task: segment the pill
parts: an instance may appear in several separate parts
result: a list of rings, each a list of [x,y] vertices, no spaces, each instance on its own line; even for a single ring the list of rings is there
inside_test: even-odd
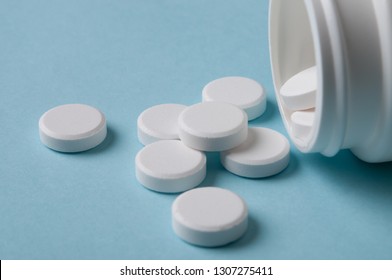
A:
[[[57,106],[44,113],[39,120],[39,133],[41,142],[48,147],[54,150],[62,152],[79,152],[87,150],[97,146],[106,138],[107,130],[105,116],[97,108],[82,104],[67,104],[65,105]]]
[[[278,132],[267,128],[260,128],[250,127],[248,133],[248,137],[246,141],[237,147],[221,153],[221,163],[227,170],[237,175],[250,178],[260,178],[274,175],[280,172],[286,168],[289,162],[290,154],[290,147],[287,138]]]
[[[185,105],[177,104],[161,104],[149,108],[142,112],[139,116],[137,120],[138,134],[138,138],[141,143],[145,145],[152,143],[159,140],[172,140],[179,139],[178,130],[178,119],[179,115],[186,107]]]
[[[246,139],[248,127],[246,114],[243,110],[236,106],[228,103],[220,102],[203,102],[191,106],[185,109],[179,116],[179,135],[181,140],[188,146],[195,149],[205,151],[221,151],[229,149],[239,145]]]
[[[238,239],[246,232],[248,224],[248,212],[247,207],[243,199],[236,194],[228,190],[216,187],[201,187],[186,192],[178,196],[172,204],[172,226],[175,233],[182,239],[189,243],[200,246],[211,247],[215,247],[225,245]]]
[[[303,138],[307,136],[310,132],[313,125],[315,116],[315,112],[314,109],[310,109],[312,110],[302,111],[298,111],[294,112],[291,116],[291,127],[293,136],[297,137],[298,138]]]
[[[254,80],[243,77],[237,77],[226,77],[214,80],[207,84],[203,89],[202,94],[203,102],[211,101],[228,102],[241,108],[248,114],[248,120],[252,120],[263,114],[266,108],[266,95],[262,86]]]
[[[135,159],[136,173],[137,180],[145,187],[158,192],[171,193],[181,192],[197,186],[203,181],[206,175],[206,157],[204,153],[190,148],[186,146],[179,140],[161,140],[145,146],[138,152]]]
[[[316,67],[311,67],[295,75],[285,82],[282,86],[280,90],[280,95],[286,107],[291,110],[306,110],[315,107],[316,103],[317,79],[317,71]]]

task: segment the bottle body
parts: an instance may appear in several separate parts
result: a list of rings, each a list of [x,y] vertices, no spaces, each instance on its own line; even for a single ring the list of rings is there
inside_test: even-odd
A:
[[[294,144],[303,152],[319,152],[328,156],[333,156],[341,149],[350,149],[359,158],[368,162],[379,162],[392,161],[392,1],[386,0],[270,0],[270,49],[272,69],[276,94],[280,112],[287,130]],[[294,112],[283,103],[279,94],[283,84],[295,74],[312,66],[316,67],[317,85],[313,124],[307,134],[299,136],[292,133],[293,124],[290,117]]]

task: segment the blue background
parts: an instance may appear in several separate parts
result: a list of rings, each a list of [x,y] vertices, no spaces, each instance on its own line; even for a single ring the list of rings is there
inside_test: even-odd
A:
[[[192,246],[182,241],[172,232],[170,207],[176,196],[156,193],[145,189],[136,181],[134,173],[134,157],[142,146],[137,140],[136,118],[145,108],[162,103],[179,103],[190,105],[201,101],[201,90],[206,83],[221,76],[238,75],[252,78],[263,84],[268,94],[268,109],[262,117],[251,122],[250,126],[265,126],[285,133],[275,101],[268,54],[268,0],[183,0],[83,1],[79,0],[57,1],[8,0],[0,2],[0,219],[0,259],[384,259],[392,259],[392,163],[370,164],[359,161],[348,151],[343,151],[331,159],[317,154],[302,155],[293,146],[291,163],[283,173],[266,179],[252,180],[235,176],[222,168],[216,154],[208,154],[208,175],[202,185],[214,185],[230,189],[242,196],[248,204],[250,213],[250,228],[242,239],[225,247],[209,249]],[[97,107],[106,114],[110,133],[102,145],[87,152],[75,154],[65,154],[52,151],[41,144],[38,135],[38,119],[47,109],[66,103],[84,103]]]

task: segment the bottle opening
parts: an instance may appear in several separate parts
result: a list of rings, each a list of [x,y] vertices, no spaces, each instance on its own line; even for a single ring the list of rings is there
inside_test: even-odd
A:
[[[287,130],[292,140],[301,151],[308,152],[312,150],[318,117],[318,89],[320,83],[315,55],[315,51],[311,27],[306,5],[304,0],[273,0],[270,5],[270,49],[273,75],[277,99],[280,111]]]

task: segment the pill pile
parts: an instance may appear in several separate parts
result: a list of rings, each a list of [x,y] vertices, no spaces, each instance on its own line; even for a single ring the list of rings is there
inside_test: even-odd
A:
[[[248,212],[246,204],[241,197],[229,190],[211,186],[194,188],[202,183],[207,173],[205,152],[219,152],[222,165],[227,170],[239,176],[251,178],[260,178],[274,175],[285,169],[289,163],[290,147],[288,140],[280,133],[267,128],[248,127],[248,120],[252,120],[262,115],[266,108],[266,95],[261,85],[255,81],[244,77],[226,77],[209,82],[202,91],[202,102],[189,106],[178,104],[160,104],[147,109],[140,114],[137,121],[139,141],[145,146],[137,153],[135,160],[136,178],[145,187],[151,190],[166,193],[184,192],[175,199],[172,206],[172,224],[174,232],[182,239],[192,244],[209,247],[221,246],[237,240],[246,232],[248,221]]]
[[[252,120],[262,115],[266,108],[266,95],[261,85],[251,79],[240,77],[226,77],[209,82],[202,91],[202,102],[189,106],[178,104],[163,104],[154,106],[143,111],[137,119],[137,133],[139,141],[145,146],[135,156],[135,175],[142,186],[154,191],[164,193],[181,193],[172,204],[172,226],[175,233],[181,238],[189,243],[201,246],[212,247],[221,246],[239,239],[246,231],[248,224],[248,214],[247,205],[241,197],[229,190],[210,186],[194,188],[201,185],[207,174],[205,152],[219,152],[222,165],[227,170],[239,176],[251,178],[260,178],[274,175],[285,169],[289,163],[290,151],[289,141],[281,134],[268,128],[248,127],[248,120]],[[86,151],[99,145],[105,138],[107,131],[105,115],[97,109],[83,104],[67,104],[55,107],[43,114],[39,121],[39,134],[42,143],[51,149],[61,152],[71,153]],[[301,99],[302,95],[311,94],[302,92],[293,98],[289,96],[303,77],[293,77],[281,94],[297,111],[291,116],[298,125],[297,132],[300,136],[309,126],[309,108],[295,106],[297,99]],[[309,69],[304,75],[313,75]]]
[[[313,125],[315,116],[316,97],[317,85],[317,68],[313,66],[296,74],[286,81],[282,86],[279,93],[285,109],[291,112],[291,117],[290,117],[292,133],[293,136],[300,139],[306,138],[309,134]]]

